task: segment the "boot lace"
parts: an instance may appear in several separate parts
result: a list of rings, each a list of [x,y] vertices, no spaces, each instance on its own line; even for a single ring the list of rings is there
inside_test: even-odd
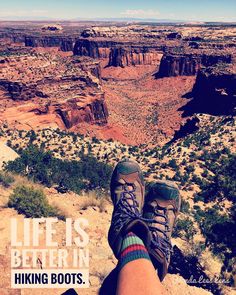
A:
[[[136,197],[135,192],[136,188],[134,184],[126,184],[122,185],[122,190],[120,194],[120,198],[117,204],[116,205],[116,209],[114,212],[113,219],[112,217],[113,223],[115,223],[118,228],[122,226],[123,224],[127,222],[127,219],[132,220],[139,219],[143,219],[140,211],[139,210],[139,205],[136,199]],[[129,189],[129,187],[132,187],[132,190]]]
[[[172,246],[170,240],[170,239],[166,233],[170,232],[170,228],[168,222],[167,209],[165,208],[161,208],[163,212],[162,214],[160,211],[160,207],[156,205],[153,210],[154,214],[155,217],[151,219],[146,219],[146,222],[150,223],[149,224],[149,229],[151,233],[152,237],[152,239],[151,244],[153,248],[157,248],[161,251],[162,251],[165,256],[168,260],[172,251]],[[161,229],[160,227],[156,227],[155,224],[160,225],[161,225]],[[162,226],[164,226],[163,230]]]

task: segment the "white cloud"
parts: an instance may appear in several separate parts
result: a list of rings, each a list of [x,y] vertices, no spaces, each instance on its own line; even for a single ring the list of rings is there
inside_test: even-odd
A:
[[[149,17],[158,17],[160,14],[160,12],[156,10],[149,9],[149,10],[136,9],[136,10],[129,9],[125,11],[120,14],[127,17],[138,17],[142,18]]]

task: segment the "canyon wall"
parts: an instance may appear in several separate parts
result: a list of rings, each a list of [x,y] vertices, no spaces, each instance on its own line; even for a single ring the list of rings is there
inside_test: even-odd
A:
[[[187,76],[196,75],[199,69],[203,66],[210,66],[214,65],[218,63],[232,63],[232,58],[230,54],[194,54],[196,53],[190,54],[180,54],[166,53],[162,58],[160,66],[159,71],[156,76],[160,78],[165,77],[177,76],[181,76],[185,75]]]
[[[132,43],[127,42],[123,42],[99,40],[96,41],[88,39],[78,39],[75,44],[74,49],[74,55],[83,56],[87,56],[98,59],[101,58],[107,58],[108,60],[107,66],[122,67],[134,65],[147,65],[158,64],[162,55],[163,46],[159,45],[154,46],[152,45],[141,45],[136,42]]]
[[[100,57],[98,43],[94,41],[90,40],[82,39],[82,40],[80,39],[76,41],[73,51],[74,55],[82,56],[86,56],[94,58],[98,58]]]
[[[25,36],[25,46],[28,47],[57,47],[66,52],[69,51],[73,51],[75,40],[76,39],[68,37],[62,36]]]
[[[88,103],[84,106],[79,106],[78,102],[74,99],[62,104],[58,105],[53,105],[50,111],[53,113],[57,113],[61,118],[66,128],[69,129],[83,122],[86,122],[92,124],[103,125],[107,124],[108,113],[107,106],[105,102],[104,98],[102,99],[97,99]]]
[[[121,67],[129,66],[142,65],[157,65],[160,61],[160,59],[162,55],[160,52],[151,51],[147,48],[143,47],[139,48],[134,48],[130,47],[126,48],[119,47],[117,48],[112,48],[110,52],[108,66]]]
[[[103,92],[97,94],[93,97],[80,97],[58,102],[50,100],[49,95],[40,90],[40,85],[28,85],[21,83],[6,81],[0,81],[0,89],[5,89],[8,93],[9,97],[16,102],[29,102],[24,104],[24,111],[28,113],[33,113],[38,116],[43,115],[48,115],[57,114],[63,122],[64,126],[68,129],[81,123],[86,122],[92,124],[103,125],[107,124],[108,115],[108,111]],[[44,85],[50,82],[45,80]],[[91,85],[90,81],[87,83]],[[38,100],[34,100],[35,97]]]
[[[118,43],[114,41],[104,40],[100,40],[82,39],[77,39],[75,43],[73,52],[75,56],[87,56],[89,57],[98,59],[99,58],[109,58],[109,56],[111,48],[117,46]]]

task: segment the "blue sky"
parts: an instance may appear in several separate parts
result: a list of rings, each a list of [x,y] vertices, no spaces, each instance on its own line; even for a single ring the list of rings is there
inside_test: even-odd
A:
[[[86,18],[125,18],[141,18],[164,19],[190,20],[197,21],[236,21],[236,0],[40,0],[36,1],[32,0],[0,0],[0,18],[7,19],[28,18],[35,19],[41,17],[63,19]]]

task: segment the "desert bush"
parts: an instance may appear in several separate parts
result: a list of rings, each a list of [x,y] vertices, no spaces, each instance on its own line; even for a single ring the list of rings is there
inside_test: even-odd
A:
[[[168,164],[169,166],[170,167],[174,169],[178,168],[178,165],[176,159],[171,159]]]
[[[173,177],[172,179],[175,181],[181,181],[182,177],[182,176],[179,170],[177,170],[177,171]]]
[[[190,165],[186,166],[185,169],[186,173],[190,174],[190,173],[194,172],[195,168],[194,170],[194,166]]]
[[[29,218],[52,217],[58,217],[62,220],[62,216],[59,216],[59,214],[56,209],[49,205],[49,204],[44,193],[41,189],[35,188],[32,186],[18,185],[14,190],[9,199],[8,206],[13,208],[16,209],[19,214],[23,214],[27,217]]]
[[[181,212],[185,213],[189,213],[190,207],[190,206],[188,202],[189,201],[182,200],[181,205]]]
[[[196,229],[194,228],[194,224],[192,220],[188,217],[182,219],[178,219],[173,232],[173,237],[178,237],[187,241],[190,242],[192,241],[194,236],[196,233]]]
[[[7,140],[7,143],[6,143],[8,147],[12,147],[12,141],[11,140]]]
[[[200,201],[202,201],[203,203],[204,199],[203,196],[199,193],[194,193],[194,202],[196,203]]]
[[[200,186],[201,186],[203,182],[201,178],[197,175],[196,174],[192,174],[192,182]]]
[[[99,144],[100,142],[100,140],[95,137],[92,137],[92,143]]]
[[[185,254],[186,256],[191,257],[195,257],[199,260],[200,257],[202,256],[203,252],[206,248],[206,247],[204,242],[193,242],[195,243],[191,243],[191,247],[188,248]]]
[[[213,249],[215,253],[220,253],[224,243],[227,247],[232,248],[235,241],[235,237],[234,233],[235,223],[234,218],[235,212],[233,208],[232,209],[231,218],[225,214],[220,213],[218,207],[213,207],[206,210],[197,209],[194,214],[195,219],[198,223],[202,233],[206,239],[206,244],[209,245],[218,241],[218,243],[214,244]]]
[[[202,183],[201,187],[202,191],[198,195],[206,202],[208,202],[218,200],[218,201],[222,200],[227,199],[234,202],[236,200],[235,195],[236,197],[236,155],[230,153],[226,151],[226,156],[225,154],[222,158],[219,152],[216,153],[208,154],[207,163],[210,170],[214,173],[214,177],[208,178],[209,182]]]
[[[80,156],[80,161],[73,161],[64,160],[53,157],[51,153],[40,150],[36,146],[32,146],[27,149],[22,151],[21,156],[15,160],[8,162],[5,168],[10,171],[26,176],[33,181],[41,183],[49,187],[53,185],[57,185],[58,189],[64,192],[70,190],[79,193],[83,190],[93,190],[99,188],[108,189],[112,170],[112,167],[108,165],[98,161],[95,157],[82,154]]]
[[[183,175],[180,175],[180,179],[179,180],[181,183],[181,185],[186,185],[188,183],[189,179],[190,178],[188,173],[185,172]]]
[[[3,171],[0,171],[0,185],[1,185],[6,188],[11,186],[11,185],[14,181],[14,177],[8,173]]]
[[[78,210],[85,210],[91,207],[96,207],[98,208],[100,212],[105,212],[106,210],[107,205],[107,201],[105,197],[102,197],[102,198],[98,196],[96,191],[92,191],[87,193],[89,194],[85,197],[81,199]]]
[[[26,137],[28,137],[30,142],[31,143],[37,139],[37,136],[34,130],[31,130],[27,132]]]

